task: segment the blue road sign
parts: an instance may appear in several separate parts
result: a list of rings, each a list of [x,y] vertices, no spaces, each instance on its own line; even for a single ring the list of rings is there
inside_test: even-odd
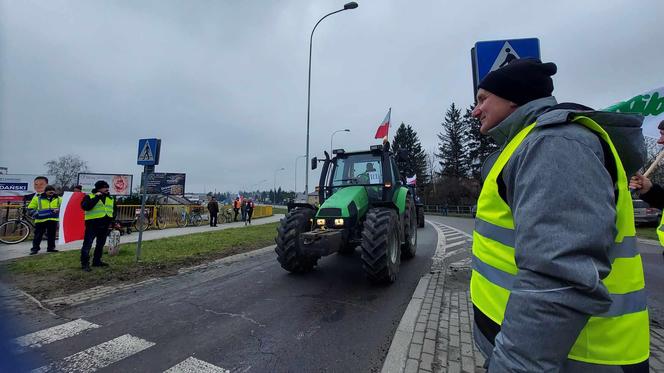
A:
[[[137,165],[152,166],[157,165],[159,162],[160,145],[161,139],[150,138],[152,139],[140,139],[138,145]]]
[[[540,51],[539,40],[536,38],[529,38],[525,39],[518,39],[487,41],[477,42],[472,52],[474,79],[475,88],[488,73],[505,65],[515,59],[531,57],[540,58]]]

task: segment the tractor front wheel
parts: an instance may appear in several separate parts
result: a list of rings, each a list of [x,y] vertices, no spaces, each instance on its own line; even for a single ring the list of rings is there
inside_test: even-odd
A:
[[[288,213],[281,221],[277,230],[278,234],[275,240],[277,245],[275,250],[278,256],[278,260],[282,267],[290,272],[297,273],[303,273],[311,271],[318,261],[317,257],[308,256],[303,254],[299,244],[299,238],[300,234],[311,230],[312,220],[315,215],[314,210],[307,208],[295,208]]]
[[[362,234],[361,255],[364,270],[370,280],[376,283],[393,283],[396,279],[399,269],[401,252],[400,251],[398,228],[397,224],[398,220],[397,214],[394,210],[387,208],[373,208],[368,211],[364,225]]]

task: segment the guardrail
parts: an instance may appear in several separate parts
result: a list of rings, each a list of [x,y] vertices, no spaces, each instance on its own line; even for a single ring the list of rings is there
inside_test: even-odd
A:
[[[435,205],[424,205],[424,213],[430,213],[444,215],[453,215],[472,216],[473,212],[473,206],[457,206]]]

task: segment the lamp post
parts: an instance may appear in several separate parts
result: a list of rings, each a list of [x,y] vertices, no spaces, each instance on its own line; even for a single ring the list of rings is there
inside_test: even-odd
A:
[[[350,129],[344,129],[335,131],[331,134],[330,147],[330,154],[332,154],[333,146],[333,138],[336,133],[341,132],[351,132]]]
[[[272,202],[273,204],[276,203],[277,194],[276,185],[276,178],[277,172],[285,170],[286,169],[282,167],[274,171],[274,199]]]
[[[297,156],[295,160],[295,169],[294,167],[295,172],[294,189],[294,190],[297,195],[297,164],[298,160],[302,158],[306,158],[306,155],[300,155],[302,156]]]
[[[311,69],[312,49],[312,45],[313,35],[316,28],[321,21],[329,16],[343,11],[357,8],[358,4],[355,2],[350,2],[345,4],[343,8],[333,12],[327,14],[318,20],[318,21],[313,28],[310,37],[309,59],[308,70],[308,77],[307,108],[307,120],[306,143],[306,159],[309,160],[309,149],[310,115],[310,102],[311,80]],[[308,194],[308,179],[309,173],[308,160],[305,164],[305,195]]]

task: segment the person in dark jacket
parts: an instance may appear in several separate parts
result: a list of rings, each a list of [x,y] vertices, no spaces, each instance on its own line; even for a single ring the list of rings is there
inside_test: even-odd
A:
[[[635,190],[641,199],[652,207],[659,209],[664,209],[664,188],[658,184],[654,183],[648,178],[639,173],[638,173],[630,178],[630,183],[629,185],[630,189]],[[664,120],[658,126],[660,137],[657,141],[657,144],[664,145]]]
[[[208,203],[207,208],[209,212],[209,217],[210,227],[216,227],[217,225],[217,216],[219,211],[219,207],[218,203],[215,198],[216,197],[212,197],[210,202]]]
[[[85,212],[85,235],[80,258],[83,271],[90,272],[89,253],[92,246],[93,240],[96,240],[96,246],[93,254],[92,267],[106,267],[109,265],[101,260],[105,243],[109,232],[109,227],[113,224],[115,213],[115,201],[109,192],[109,184],[102,180],[96,182],[91,194],[86,195],[81,203],[82,208]]]
[[[253,200],[250,198],[246,201],[245,208],[245,214],[246,216],[245,225],[250,224],[251,224],[251,220],[253,213],[254,208],[254,204]]]

